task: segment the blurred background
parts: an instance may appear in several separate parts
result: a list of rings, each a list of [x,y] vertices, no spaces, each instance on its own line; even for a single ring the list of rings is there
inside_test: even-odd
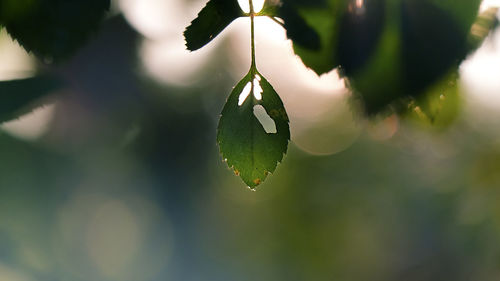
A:
[[[500,55],[500,30],[496,30],[459,68],[460,82],[453,88],[460,93],[452,103],[460,105],[449,122],[430,124],[419,110],[405,119],[394,115],[369,121],[352,111],[346,82],[334,71],[321,76],[306,68],[294,53],[282,27],[266,17],[256,19],[257,65],[282,98],[290,118],[292,140],[285,160],[257,191],[251,191],[222,162],[215,139],[219,114],[233,86],[245,75],[250,65],[249,19],[237,19],[215,40],[199,51],[186,52],[182,32],[205,4],[205,0],[115,0],[110,14],[95,37],[66,62],[57,65],[42,63],[24,51],[4,30],[0,34],[0,80],[28,77],[40,69],[48,69],[66,79],[65,87],[53,93],[57,101],[0,126],[0,281],[63,280],[170,280],[181,281],[239,280],[341,280],[345,281],[380,280],[500,280]],[[482,10],[500,3],[494,0],[483,2]]]

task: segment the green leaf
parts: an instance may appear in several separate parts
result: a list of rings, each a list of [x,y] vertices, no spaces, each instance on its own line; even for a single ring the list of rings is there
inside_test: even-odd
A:
[[[217,140],[223,157],[227,162],[228,166],[233,168],[236,174],[240,176],[250,188],[254,188],[266,179],[267,175],[274,172],[277,165],[282,159],[287,150],[290,134],[288,117],[282,102],[280,98],[269,83],[257,71],[251,71],[236,86],[229,97],[223,109],[218,128]],[[251,93],[259,93],[262,88],[262,99]],[[249,95],[244,99],[245,93]]]
[[[0,81],[0,123],[2,123],[17,118],[22,115],[29,112],[35,108],[42,105],[39,102],[41,98],[60,88],[61,82],[57,79],[45,76],[38,76],[38,77],[16,80],[4,81]]]
[[[37,56],[43,59],[52,59],[56,61],[66,58],[71,55],[80,47],[84,44],[91,33],[95,31],[103,18],[110,5],[110,0],[20,0],[5,0],[1,7],[7,9],[0,12],[1,22],[6,28],[10,35],[20,43],[28,52],[32,52]]]
[[[232,22],[237,18],[244,15],[244,14],[236,0],[210,0],[205,7],[201,10],[196,19],[192,21],[191,25],[186,28],[184,35],[187,49],[191,51],[197,50],[210,42]]]

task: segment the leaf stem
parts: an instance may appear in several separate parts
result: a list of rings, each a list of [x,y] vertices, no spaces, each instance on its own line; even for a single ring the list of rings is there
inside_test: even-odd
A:
[[[280,26],[284,28],[284,23],[277,19],[276,17],[272,16],[267,16],[276,23],[280,25]]]
[[[250,15],[251,27],[251,66],[250,70],[251,78],[251,90],[252,100],[255,105],[255,100],[253,95],[255,87],[254,82],[257,71],[255,53],[255,32],[254,21],[255,13],[253,4],[253,0],[249,0]],[[251,151],[254,151],[254,133],[253,128],[252,126],[250,137],[252,141],[251,142]],[[252,153],[251,158],[251,164],[253,168],[255,165],[255,155],[256,154]]]
[[[253,0],[249,0],[250,15],[251,25],[251,70],[252,74],[255,74],[256,70],[256,66],[255,49],[255,32],[254,21],[255,13],[253,4]],[[255,75],[252,75],[252,79],[253,77]]]

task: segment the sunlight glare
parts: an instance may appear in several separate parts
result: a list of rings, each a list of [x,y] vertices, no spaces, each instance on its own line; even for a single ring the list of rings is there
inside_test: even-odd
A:
[[[253,4],[254,10],[255,13],[259,13],[263,8],[265,3],[265,0],[253,0]],[[244,12],[245,13],[250,13],[250,9],[249,0],[238,0],[240,7]]]
[[[239,100],[238,104],[239,106],[243,105],[243,104],[249,95],[251,91],[252,85],[252,83],[250,82],[248,82],[241,93],[239,97]]]
[[[500,29],[498,29],[490,35],[479,49],[465,61],[461,64],[460,71],[462,77],[461,81],[466,91],[467,97],[473,103],[482,107],[487,108],[494,112],[498,112],[500,108],[500,98],[498,93],[500,93],[500,80],[498,79],[500,71]],[[477,110],[480,112],[483,110]]]
[[[363,15],[366,11],[364,0],[352,0],[348,5],[348,11],[352,13],[354,13],[358,15]]]
[[[159,40],[144,40],[139,50],[142,63],[145,70],[148,74],[156,80],[162,83],[183,87],[195,84],[200,78],[199,71],[203,71],[203,66],[207,63],[214,48],[214,45],[209,45],[195,52],[189,52],[185,47],[183,38],[180,36],[174,36]]]
[[[151,39],[161,38],[166,35],[181,32],[185,24],[189,23],[189,16],[185,11],[185,5],[184,1],[180,0],[118,0],[119,7],[125,17],[136,30],[146,37]]]
[[[256,75],[253,81],[254,88],[253,92],[254,96],[257,100],[262,100],[262,96],[263,90],[260,84],[261,78],[259,75]]]
[[[253,86],[253,94],[256,100],[261,100],[262,96],[263,90],[260,84],[261,78],[259,75],[255,75],[254,79],[246,84],[239,96],[238,102],[238,106],[244,105],[243,104],[250,94],[251,91]]]
[[[488,8],[495,7],[500,7],[500,0],[483,0],[483,2],[481,4],[480,10],[481,12],[487,10]]]
[[[490,128],[499,126],[498,117],[500,117],[500,82],[499,78],[500,68],[500,29],[495,30],[485,40],[480,48],[470,55],[460,66],[460,81],[464,94],[464,98],[466,102],[465,112],[468,116],[465,119],[472,127],[489,133],[496,132]],[[486,0],[482,2],[481,11],[483,12],[491,8],[496,8],[500,7],[500,0]],[[497,15],[500,19],[500,11]],[[475,30],[482,32],[482,30]]]
[[[266,133],[269,134],[276,134],[277,130],[276,125],[274,121],[269,115],[265,109],[262,105],[255,105],[253,109],[254,115],[258,120],[263,127]]]

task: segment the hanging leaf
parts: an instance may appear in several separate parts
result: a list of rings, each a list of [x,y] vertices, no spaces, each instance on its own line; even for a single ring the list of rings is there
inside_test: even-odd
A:
[[[32,52],[37,56],[44,59],[49,59],[60,60],[66,58],[85,43],[91,33],[97,30],[99,23],[103,18],[110,5],[110,0],[5,0],[0,8],[7,9],[0,13],[1,18],[1,22],[6,28],[10,35],[20,43],[28,52]]]
[[[36,108],[42,105],[39,101],[43,97],[60,88],[61,86],[61,82],[55,78],[44,76],[38,76],[36,77],[18,80],[0,81],[0,123],[2,123],[17,118],[23,114],[27,113]]]
[[[244,14],[236,0],[210,0],[205,7],[201,10],[196,19],[192,21],[191,25],[186,28],[184,35],[187,49],[191,51],[197,50],[210,42],[232,22],[237,18],[244,15]]]
[[[269,83],[257,71],[251,71],[236,86],[229,97],[223,109],[218,127],[217,139],[221,153],[228,165],[234,169],[235,174],[239,175],[250,188],[254,188],[264,181],[269,173],[274,172],[277,165],[282,159],[287,150],[290,134],[288,117],[282,102],[280,98]]]

